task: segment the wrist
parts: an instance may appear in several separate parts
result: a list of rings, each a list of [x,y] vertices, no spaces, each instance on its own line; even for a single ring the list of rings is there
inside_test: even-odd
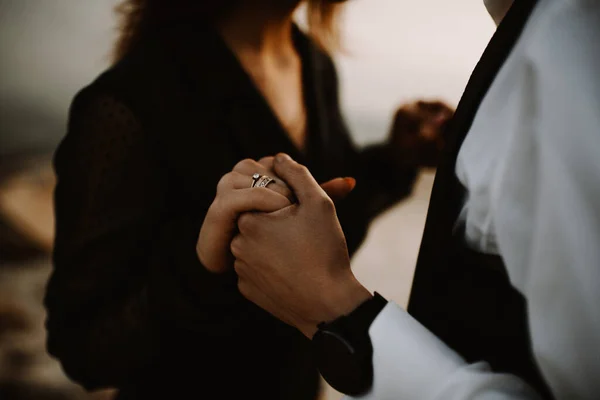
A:
[[[337,319],[342,316],[349,314],[366,301],[372,298],[373,296],[352,274],[343,284],[339,284],[330,290],[327,302],[327,306],[325,315],[325,319],[318,322],[329,322]]]
[[[335,389],[345,394],[355,396],[365,393],[373,384],[373,366],[372,361],[373,349],[369,332],[370,326],[387,304],[387,300],[377,294],[364,302],[349,313],[330,322],[320,324],[318,330],[312,339],[312,344],[316,363],[324,379]]]
[[[320,307],[320,311],[314,320],[299,325],[298,328],[307,338],[312,338],[318,329],[317,326],[324,322],[330,322],[349,314],[365,302],[374,296],[350,273],[346,278],[341,280],[335,279],[329,285],[324,285],[323,292],[324,295],[321,301]]]
[[[417,162],[415,158],[414,152],[410,151],[396,142],[392,138],[388,138],[382,145],[378,155],[378,162],[384,165],[393,173],[401,173],[407,170],[418,168]]]

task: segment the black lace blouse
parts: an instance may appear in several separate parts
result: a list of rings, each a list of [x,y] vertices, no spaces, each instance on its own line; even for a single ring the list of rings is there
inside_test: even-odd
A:
[[[195,243],[204,216],[213,199],[218,179],[243,158],[258,158],[284,151],[307,165],[320,182],[338,176],[355,176],[359,181],[354,193],[336,206],[351,252],[355,251],[365,236],[369,221],[380,211],[410,193],[416,170],[401,167],[384,145],[358,151],[351,140],[339,110],[337,80],[332,60],[296,29],[294,35],[304,68],[304,92],[309,122],[308,148],[301,154],[292,144],[268,106],[232,54],[214,32],[183,25],[162,30],[147,39],[119,63],[78,94],[71,108],[68,132],[54,156],[57,176],[54,266],[46,297],[49,352],[59,358],[67,374],[87,388],[120,387],[122,398],[175,398],[191,391],[199,398],[214,398],[209,393],[217,393],[219,398],[312,399],[317,393],[318,377],[310,356],[309,340],[244,299],[237,290],[235,274],[213,275],[205,271],[195,255]]]

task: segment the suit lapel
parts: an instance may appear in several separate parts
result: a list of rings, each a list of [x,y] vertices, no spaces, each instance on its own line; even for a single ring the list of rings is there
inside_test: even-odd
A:
[[[470,128],[481,103],[502,66],[519,38],[536,3],[536,0],[516,0],[491,40],[473,73],[462,97],[452,122],[449,127],[449,141],[436,175],[420,250],[408,310],[419,319],[427,320],[430,316],[430,304],[435,296],[435,282],[445,279],[443,272],[447,267],[448,250],[451,245],[452,231],[463,201],[463,189],[455,174],[456,157],[463,141]]]
[[[238,160],[235,153],[236,144],[232,138],[233,126],[231,122],[231,115],[237,101],[240,97],[240,79],[230,63],[224,62],[228,55],[220,45],[213,30],[205,26],[197,26],[184,20],[163,28],[160,35],[160,46],[166,64],[170,66],[167,75],[163,94],[167,99],[160,120],[166,120],[163,135],[169,135],[164,143],[167,148],[169,167],[172,171],[172,177],[178,181],[176,187],[180,187],[189,194],[192,202],[196,194],[209,198],[204,191],[214,192],[218,179],[232,168]]]
[[[451,140],[436,177],[417,265],[408,309],[410,313],[437,336],[470,362],[486,360],[494,371],[510,373],[521,377],[546,398],[552,398],[552,394],[538,368],[533,355],[527,319],[527,299],[510,284],[501,257],[481,256],[466,247],[463,236],[458,232],[453,236],[453,229],[464,200],[464,189],[455,174],[455,163],[461,144],[469,131],[483,99],[521,34],[536,4],[536,0],[516,0],[514,4],[495,34],[474,72],[459,105],[451,130]],[[502,267],[501,273],[492,266],[496,263]]]
[[[194,35],[195,43],[201,43],[200,49],[192,49],[184,45],[179,45],[176,49],[180,63],[190,83],[189,88],[193,94],[192,101],[202,115],[209,113],[211,119],[219,121],[219,135],[225,135],[230,142],[231,149],[235,151],[238,158],[251,158],[256,159],[283,151],[301,161],[304,157],[293,144],[267,102],[233,53],[214,29],[189,27],[185,35]],[[189,43],[189,40],[182,40],[178,43]]]

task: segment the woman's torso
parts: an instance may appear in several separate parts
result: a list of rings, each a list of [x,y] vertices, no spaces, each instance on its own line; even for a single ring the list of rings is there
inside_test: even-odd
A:
[[[155,172],[165,176],[168,183],[163,218],[177,229],[178,220],[186,220],[187,241],[194,242],[206,211],[212,201],[219,178],[245,157],[256,159],[284,151],[309,167],[317,179],[322,181],[339,176],[352,176],[356,155],[338,109],[335,76],[331,60],[299,31],[295,31],[295,40],[303,65],[303,86],[307,118],[306,151],[299,151],[239,63],[213,30],[184,27],[165,31],[136,50],[94,85],[117,91],[131,107],[143,126],[155,139],[153,147],[165,170]],[[318,376],[312,363],[308,340],[235,294],[235,314],[223,318],[241,317],[245,320],[229,336],[205,337],[190,329],[181,329],[177,326],[162,328],[161,337],[170,344],[155,361],[153,369],[122,390],[121,398],[144,398],[159,391],[169,396],[194,389],[198,395],[216,390],[220,397],[259,392],[263,398],[308,399],[314,397],[318,383]],[[367,221],[358,213],[340,212],[340,219],[348,237],[350,251],[354,252],[366,233]],[[174,248],[166,244],[164,250],[157,249],[154,264],[171,264],[170,268],[189,270],[202,267],[192,254],[174,259],[168,253]],[[226,290],[236,291],[235,277],[230,275]],[[143,77],[156,79],[153,84],[146,82]],[[151,71],[140,71],[149,62]],[[191,293],[195,283],[187,282]],[[185,311],[176,318],[187,318]],[[135,89],[145,85],[143,93]]]

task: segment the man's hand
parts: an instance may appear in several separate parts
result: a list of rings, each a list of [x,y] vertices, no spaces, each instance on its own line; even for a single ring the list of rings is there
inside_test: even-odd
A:
[[[238,285],[241,293],[250,300],[285,322],[298,328],[308,337],[312,337],[319,323],[332,320],[351,311],[372,295],[355,279],[350,267],[350,263],[344,235],[337,218],[333,201],[317,183],[307,169],[282,153],[275,158],[274,170],[292,189],[298,202],[272,213],[244,213],[238,220],[239,233],[231,243],[231,251],[235,258],[235,269],[239,277]]]
[[[258,162],[248,159],[239,162],[230,173],[223,176],[218,185],[216,197],[209,209],[202,226],[197,243],[197,253],[200,261],[209,271],[217,273],[224,272],[233,266],[233,259],[229,249],[231,241],[237,230],[237,219],[241,213],[253,211],[272,212],[288,206],[296,201],[295,196],[283,180],[279,178],[273,168],[274,157],[265,157]],[[332,198],[341,199],[348,195],[354,187],[356,181],[352,178],[337,178],[323,184],[322,187]],[[263,175],[267,175],[275,179],[267,188],[251,188],[252,176],[256,173]]]

